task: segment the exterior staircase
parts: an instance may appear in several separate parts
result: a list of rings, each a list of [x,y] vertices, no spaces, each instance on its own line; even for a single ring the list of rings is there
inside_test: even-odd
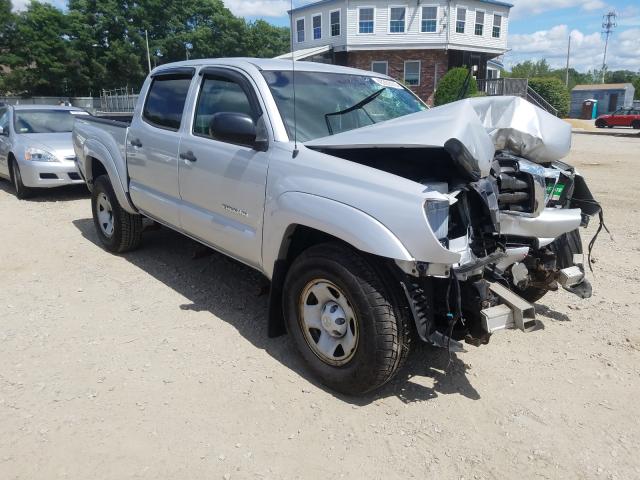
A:
[[[525,99],[555,116],[558,116],[558,110],[555,108],[533,89],[529,85],[528,79],[503,78],[497,79],[483,79],[477,80],[478,90],[489,96],[518,96]]]

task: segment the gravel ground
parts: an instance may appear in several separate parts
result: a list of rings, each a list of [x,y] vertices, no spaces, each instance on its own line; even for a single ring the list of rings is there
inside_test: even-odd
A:
[[[375,395],[357,399],[338,396],[316,384],[292,350],[289,338],[266,338],[267,299],[260,275],[218,254],[196,258],[197,244],[166,229],[147,233],[142,250],[119,257],[108,254],[96,244],[88,198],[81,188],[47,193],[31,201],[17,202],[8,183],[0,180],[0,242],[3,252],[0,268],[0,479],[182,479],[405,478],[488,479],[523,478],[640,479],[640,424],[636,410],[640,389],[640,333],[638,308],[640,301],[640,196],[636,195],[640,139],[576,135],[571,160],[586,176],[595,194],[603,202],[614,241],[603,233],[595,249],[594,297],[584,302],[563,291],[548,295],[536,307],[545,329],[526,334],[514,330],[495,335],[489,345],[455,355],[447,373],[447,353],[421,346],[398,378]],[[594,224],[583,238],[594,234]]]

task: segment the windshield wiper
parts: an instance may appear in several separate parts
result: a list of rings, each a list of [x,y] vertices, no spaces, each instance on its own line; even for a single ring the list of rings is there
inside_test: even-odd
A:
[[[361,109],[366,105],[377,98],[382,92],[386,90],[386,87],[383,87],[352,106],[340,111],[325,114],[325,119],[330,135],[333,135],[333,129],[330,124],[329,117],[334,116],[338,116],[346,114],[356,110]],[[363,110],[368,117],[373,123],[373,120],[369,114],[364,110]]]

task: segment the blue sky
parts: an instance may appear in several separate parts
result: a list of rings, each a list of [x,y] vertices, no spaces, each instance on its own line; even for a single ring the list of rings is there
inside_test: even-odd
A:
[[[510,14],[509,45],[511,50],[504,59],[507,66],[524,60],[545,58],[555,67],[565,66],[567,41],[571,34],[573,47],[572,66],[582,71],[601,67],[604,43],[601,33],[602,16],[610,9],[615,9],[619,15],[618,26],[611,41],[608,62],[609,69],[628,69],[640,72],[640,0],[510,0],[515,5]],[[288,25],[287,11],[289,7],[289,0],[224,0],[225,4],[237,15],[250,19],[261,18],[277,25]],[[18,9],[23,9],[28,0],[14,0],[14,6]],[[312,2],[312,0],[293,0],[296,7]],[[64,0],[50,0],[53,4],[64,7]]]

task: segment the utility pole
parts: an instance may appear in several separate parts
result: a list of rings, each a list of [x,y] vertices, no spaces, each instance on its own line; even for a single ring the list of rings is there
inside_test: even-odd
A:
[[[569,70],[570,62],[571,42],[571,34],[569,34],[568,43],[567,57],[566,72],[566,80],[565,82],[567,89],[569,85]]]
[[[602,83],[605,84],[606,64],[606,60],[608,48],[609,39],[614,30],[617,26],[617,15],[614,10],[610,10],[607,14],[603,16],[603,21],[602,26],[603,30],[602,32],[606,37],[604,55],[603,59],[602,74]]]
[[[150,52],[149,48],[148,33],[146,29],[145,31],[146,47],[147,52],[148,68],[150,74],[151,72],[151,65]]]

